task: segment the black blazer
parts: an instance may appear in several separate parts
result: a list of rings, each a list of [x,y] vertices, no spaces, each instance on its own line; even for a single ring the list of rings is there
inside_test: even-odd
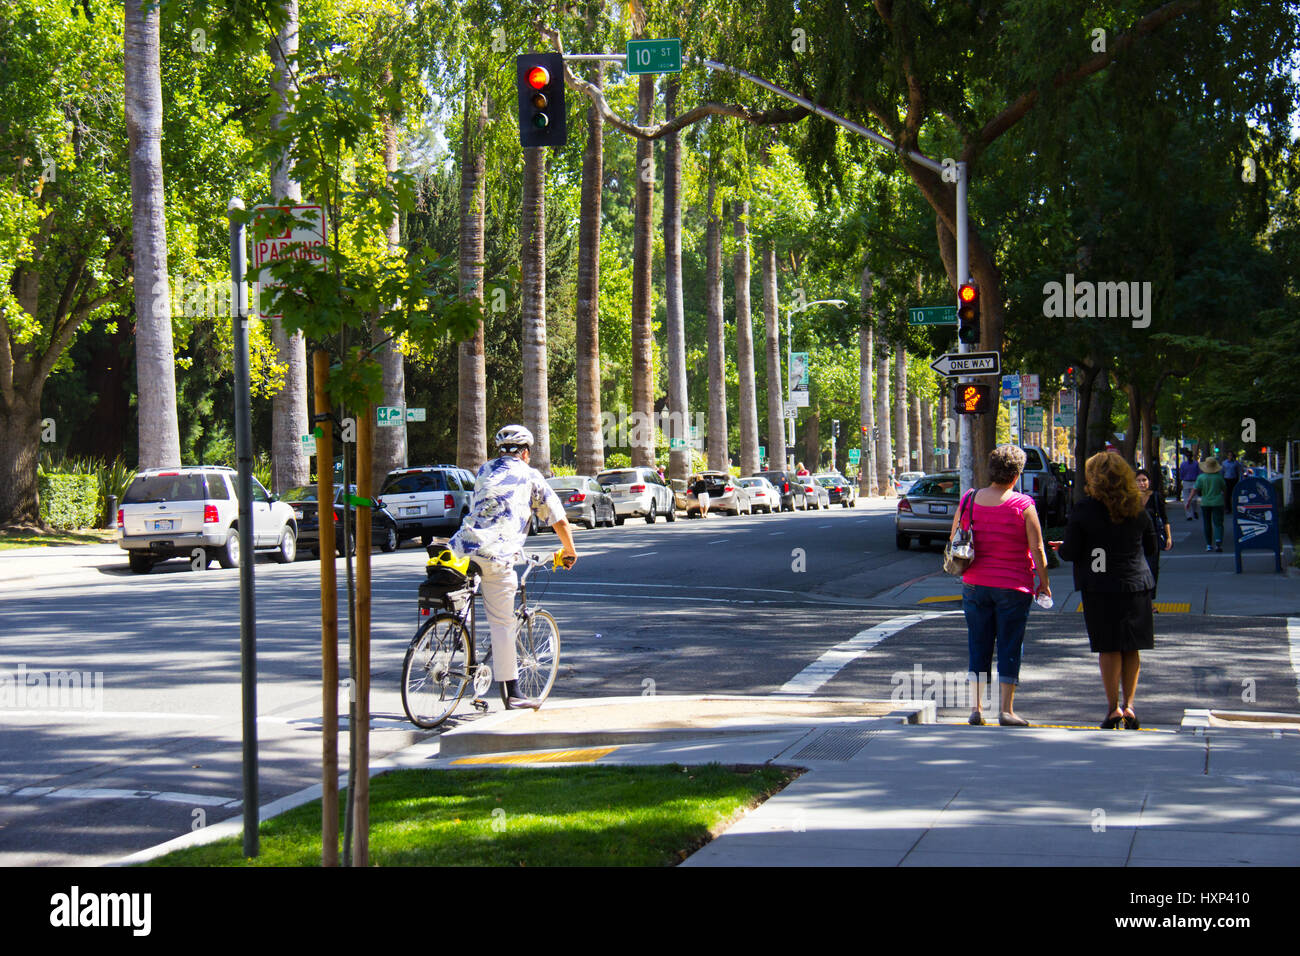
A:
[[[1155,559],[1158,554],[1156,533],[1148,510],[1144,508],[1137,516],[1117,524],[1111,521],[1104,504],[1090,497],[1086,497],[1073,508],[1058,555],[1062,558],[1073,562],[1073,578],[1076,591],[1137,592],[1153,589],[1155,582],[1146,558]],[[1093,566],[1100,563],[1097,548],[1104,556],[1105,571],[1094,571]]]

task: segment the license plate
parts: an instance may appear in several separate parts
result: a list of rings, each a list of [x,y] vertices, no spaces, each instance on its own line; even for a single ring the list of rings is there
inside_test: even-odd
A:
[[[417,515],[421,513],[421,509],[418,505],[414,507],[403,507],[400,512],[405,516]]]
[[[929,513],[934,514],[947,514],[947,505],[930,503],[929,508]]]
[[[158,520],[154,522],[154,530],[159,531],[172,530],[173,526],[173,520]]]

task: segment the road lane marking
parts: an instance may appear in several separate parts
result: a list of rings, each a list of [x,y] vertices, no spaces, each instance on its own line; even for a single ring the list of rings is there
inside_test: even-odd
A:
[[[909,627],[932,618],[960,614],[960,611],[920,612],[902,617],[892,618],[860,632],[853,637],[831,648],[778,689],[777,694],[807,696],[814,693],[833,678],[846,666],[869,651],[885,639]]]
[[[64,799],[143,799],[151,799],[194,806],[224,807],[239,803],[240,797],[129,789],[93,788],[74,788],[26,787],[12,791],[11,795],[17,797],[48,797]]]
[[[1297,692],[1300,696],[1300,618],[1294,617],[1288,617],[1287,622],[1288,641],[1290,648],[1290,660],[1292,669],[1296,676]]]
[[[640,554],[632,555],[629,557],[637,558],[649,556],[657,554],[657,552],[648,552]]]

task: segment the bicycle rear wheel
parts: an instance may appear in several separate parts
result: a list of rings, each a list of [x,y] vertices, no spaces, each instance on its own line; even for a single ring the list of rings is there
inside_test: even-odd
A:
[[[416,725],[423,728],[436,727],[452,713],[471,681],[469,670],[469,638],[466,628],[456,615],[443,610],[420,626],[407,651],[402,670],[402,701],[407,717]]]
[[[518,666],[517,685],[522,695],[540,702],[545,700],[552,688],[557,674],[560,651],[560,637],[558,627],[553,617],[545,610],[535,609],[520,622],[516,642]]]

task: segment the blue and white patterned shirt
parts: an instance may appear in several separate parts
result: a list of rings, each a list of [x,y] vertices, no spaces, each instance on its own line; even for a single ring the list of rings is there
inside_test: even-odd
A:
[[[456,556],[487,559],[506,566],[513,566],[525,543],[529,521],[533,512],[549,525],[566,516],[563,504],[541,473],[518,458],[506,455],[488,461],[478,470],[469,513],[459,531],[449,540],[449,547]]]

